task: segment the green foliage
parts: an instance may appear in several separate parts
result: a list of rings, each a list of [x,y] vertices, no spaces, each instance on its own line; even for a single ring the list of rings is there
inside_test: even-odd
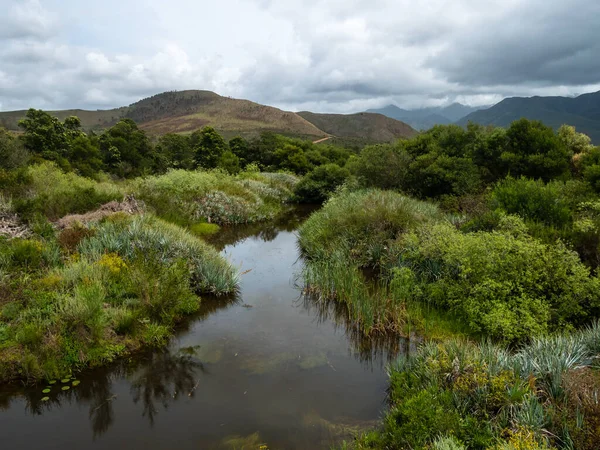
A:
[[[36,213],[40,213],[52,220],[57,219],[69,213],[81,213],[94,209],[103,204],[113,200],[121,199],[123,195],[121,191],[115,184],[104,182],[97,182],[77,175],[73,173],[65,173],[52,163],[46,162],[45,163],[27,167],[28,191],[28,196],[15,200],[15,209],[25,218],[32,220]]]
[[[365,147],[361,152],[359,158],[351,163],[348,167],[352,173],[361,179],[363,184],[383,189],[403,189],[406,185],[407,176],[412,158],[404,151],[396,146],[389,144],[379,144]]]
[[[232,175],[238,174],[241,169],[240,164],[240,160],[235,154],[228,150],[223,153],[220,158],[218,163],[218,167],[224,170],[228,173]]]
[[[289,175],[271,175],[263,173],[242,173],[236,178],[220,171],[202,172],[192,172],[180,170],[173,170],[164,175],[135,180],[133,187],[136,197],[144,201],[156,211],[159,216],[180,224],[189,225],[202,221],[208,221],[220,224],[231,224],[255,222],[271,218],[281,207],[281,203],[291,197],[291,190],[298,181],[296,177]],[[288,186],[280,181],[282,177],[291,180],[292,185]]]
[[[25,148],[21,140],[18,139],[3,128],[0,128],[0,169],[10,170],[22,167],[27,163],[30,157],[29,153]]]
[[[469,323],[471,329],[504,341],[524,340],[531,336],[540,335],[551,329],[562,329],[568,324],[581,324],[591,317],[597,317],[599,312],[598,281],[580,261],[577,255],[560,244],[547,245],[527,236],[525,224],[508,217],[501,221],[501,231],[489,233],[461,233],[446,224],[424,227],[399,239],[390,251],[391,260],[397,265],[410,267],[420,277],[423,299],[454,310]]]
[[[176,324],[199,309],[199,293],[223,294],[233,292],[237,286],[237,272],[217,251],[181,228],[148,215],[136,217],[114,215],[99,223],[80,229],[61,255],[56,241],[14,240],[0,243],[0,272],[11,270],[10,283],[0,277],[0,291],[4,294],[0,312],[0,357],[3,363],[0,374],[3,380],[17,378],[29,379],[54,378],[74,370],[105,364],[144,345],[156,346],[166,344]]]
[[[191,143],[195,151],[197,165],[207,169],[216,168],[218,165],[224,152],[227,151],[227,144],[222,137],[218,134],[214,128],[210,127],[205,127],[200,131],[194,132],[191,136]]]
[[[538,221],[550,226],[565,227],[572,223],[573,212],[563,195],[565,184],[560,182],[555,182],[547,184],[540,180],[530,180],[523,177],[519,179],[508,178],[498,183],[494,188],[491,194],[492,209],[499,209],[509,214],[516,214],[525,219]]]
[[[130,177],[142,175],[151,171],[154,163],[154,158],[153,149],[149,140],[144,131],[138,128],[137,124],[132,119],[121,119],[119,122],[104,132],[99,138],[99,146],[104,161],[109,171],[121,177]]]
[[[177,168],[189,170],[195,168],[195,153],[188,136],[181,135],[172,133],[168,133],[160,137],[155,150],[157,157],[161,162],[161,168],[160,173],[169,168]]]
[[[591,328],[573,335],[538,339],[514,353],[489,343],[474,344],[456,340],[439,343],[433,342],[422,344],[418,351],[400,359],[389,370],[391,384],[390,395],[391,406],[384,419],[381,429],[358,438],[356,448],[393,449],[409,448],[418,449],[457,450],[466,448],[487,449],[539,449],[561,448],[566,436],[577,436],[572,448],[594,449],[593,439],[598,437],[596,422],[597,416],[586,406],[586,414],[580,414],[583,406],[594,402],[592,393],[578,392],[579,397],[569,395],[575,389],[570,380],[577,371],[588,370],[597,354],[598,344],[588,345],[598,339],[598,323]],[[573,420],[578,413],[579,420]]]
[[[298,184],[295,189],[295,196],[300,202],[307,203],[322,203],[335,191],[337,187],[343,184],[350,175],[348,171],[335,164],[326,164],[316,168],[303,178]]]
[[[330,199],[321,210],[313,214],[302,226],[299,231],[299,244],[304,254],[312,259],[326,259],[334,251],[346,252],[360,265],[377,265],[386,246],[399,235],[425,223],[434,223],[444,217],[435,205],[417,200],[389,191],[371,190],[343,193]]]
[[[510,174],[516,177],[525,176],[537,179],[549,180],[558,177],[568,177],[572,155],[572,152],[550,127],[544,125],[538,121],[531,121],[523,118],[512,123],[506,132],[507,142],[505,150],[502,154],[500,159]]]

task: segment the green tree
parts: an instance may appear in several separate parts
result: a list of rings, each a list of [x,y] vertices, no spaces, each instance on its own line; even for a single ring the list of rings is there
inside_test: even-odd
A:
[[[546,181],[558,177],[568,177],[571,163],[572,153],[551,128],[546,126],[541,121],[533,121],[523,118],[512,123],[506,132],[507,142],[506,150],[500,157],[508,172],[513,176],[517,177],[522,175],[532,178],[539,178]]]
[[[122,177],[129,177],[138,176],[151,171],[154,163],[154,159],[153,150],[150,142],[144,131],[139,129],[137,125],[133,120],[127,118],[121,120],[102,134],[99,139],[100,148],[104,162],[110,171]]]
[[[409,166],[412,161],[411,156],[400,147],[389,144],[379,144],[365,147],[361,152],[359,159],[353,159],[351,165],[353,172],[361,181],[364,185],[386,189],[402,189],[405,185]]]
[[[198,165],[205,168],[216,168],[218,165],[221,157],[227,149],[227,144],[219,133],[214,128],[206,126],[200,131],[194,132],[191,137],[192,144],[194,148],[197,166]]]
[[[316,168],[305,176],[295,188],[295,194],[298,200],[305,203],[322,203],[334,192],[337,187],[343,184],[350,175],[348,170],[335,164],[326,164]]]
[[[190,137],[173,133],[168,133],[160,137],[160,138],[155,148],[155,152],[165,168],[158,171],[163,171],[169,168],[179,168],[189,170],[193,169],[195,164],[194,160],[195,154],[194,150],[191,145]]]
[[[25,148],[21,140],[18,139],[6,130],[4,128],[0,128],[0,168],[9,170],[18,168],[26,165],[30,157],[29,153]]]
[[[73,139],[71,143],[68,158],[73,169],[83,176],[90,177],[94,177],[97,173],[103,169],[103,165],[102,156],[98,147],[83,133]]]
[[[232,151],[228,150],[222,154],[218,164],[218,167],[223,169],[230,174],[234,175],[240,172],[241,169],[240,164],[240,159]]]
[[[229,141],[229,148],[233,154],[239,158],[241,165],[245,167],[248,164],[254,162],[250,153],[250,147],[249,143],[245,138],[239,137],[235,137]]]
[[[24,131],[22,138],[27,149],[34,153],[48,156],[52,154],[63,157],[66,156],[69,150],[69,137],[65,125],[56,118],[41,110],[29,109],[26,114],[25,118],[19,121],[19,125]]]

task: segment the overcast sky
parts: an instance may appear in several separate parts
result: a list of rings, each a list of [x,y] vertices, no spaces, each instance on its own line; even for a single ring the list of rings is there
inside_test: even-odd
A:
[[[100,0],[0,0],[0,110],[24,109],[107,108],[126,105],[150,95],[168,90],[203,89],[296,111],[305,109],[321,112],[354,112],[393,103],[407,108],[460,102],[473,105],[492,104],[509,95],[571,95],[600,90],[600,0],[259,0]]]

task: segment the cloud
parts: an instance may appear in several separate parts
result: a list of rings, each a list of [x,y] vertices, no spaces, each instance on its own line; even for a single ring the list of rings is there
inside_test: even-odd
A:
[[[8,8],[3,8],[3,13],[0,17],[0,38],[24,38],[29,37],[44,38],[54,33],[58,25],[58,19],[57,15],[43,8],[38,0],[27,0],[9,3]]]
[[[567,95],[600,89],[600,41],[596,37],[600,14],[600,4],[593,0],[558,0],[550,3],[540,0],[469,0],[416,2],[405,0],[224,0],[208,5],[194,0],[131,0],[127,1],[105,0],[102,8],[73,0],[22,1],[8,0],[7,13],[0,18],[0,107],[5,110],[36,106],[44,109],[118,107],[163,91],[177,89],[207,89],[292,110],[307,109],[326,112],[352,112],[393,103],[406,107],[446,104],[455,101],[473,104],[489,104],[511,95]]]

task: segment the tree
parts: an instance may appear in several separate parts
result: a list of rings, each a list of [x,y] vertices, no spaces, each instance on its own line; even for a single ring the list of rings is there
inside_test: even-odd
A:
[[[29,109],[26,114],[25,118],[19,121],[19,126],[24,130],[23,141],[27,149],[36,154],[44,155],[50,159],[55,159],[66,156],[69,150],[69,135],[65,126],[60,120],[41,110]]]
[[[512,123],[506,132],[507,142],[506,150],[500,157],[508,172],[513,176],[526,176],[535,179],[539,178],[547,181],[553,178],[569,176],[572,153],[558,137],[551,128],[546,126],[541,121],[533,121],[523,118]]]
[[[99,171],[103,169],[102,155],[99,148],[84,134],[83,133],[72,140],[68,157],[71,167],[81,175],[85,177],[93,178]]]
[[[411,156],[401,148],[388,144],[379,144],[365,147],[361,152],[357,161],[353,159],[351,164],[353,172],[360,179],[362,184],[383,189],[402,189],[405,185],[407,175],[409,166],[412,161]]]
[[[141,175],[148,172],[152,169],[154,162],[154,158],[152,146],[145,132],[139,129],[136,123],[130,119],[121,119],[114,125],[104,132],[99,138],[100,148],[104,162],[110,171],[122,177],[132,177]]]
[[[188,136],[172,133],[162,135],[157,144],[155,150],[157,157],[164,161],[165,168],[179,168],[188,170],[193,169],[195,164],[194,159],[195,153]]]
[[[241,137],[235,137],[229,141],[229,147],[232,153],[239,158],[241,165],[245,167],[248,164],[254,162],[250,154],[250,147],[248,141]]]
[[[9,170],[24,166],[28,161],[30,156],[28,151],[25,148],[21,140],[18,139],[6,130],[4,128],[0,128],[0,168]]]
[[[218,163],[218,167],[223,169],[230,174],[234,175],[240,172],[241,169],[240,164],[240,159],[234,153],[227,149],[222,155]]]
[[[350,175],[348,170],[335,164],[327,164],[318,167],[304,177],[298,184],[295,189],[295,194],[298,200],[305,203],[321,203],[325,201],[337,187],[343,184]]]
[[[196,164],[205,168],[216,168],[218,165],[221,157],[227,149],[227,145],[220,134],[213,128],[208,126],[199,131],[193,133],[191,138],[194,145],[196,160]]]

